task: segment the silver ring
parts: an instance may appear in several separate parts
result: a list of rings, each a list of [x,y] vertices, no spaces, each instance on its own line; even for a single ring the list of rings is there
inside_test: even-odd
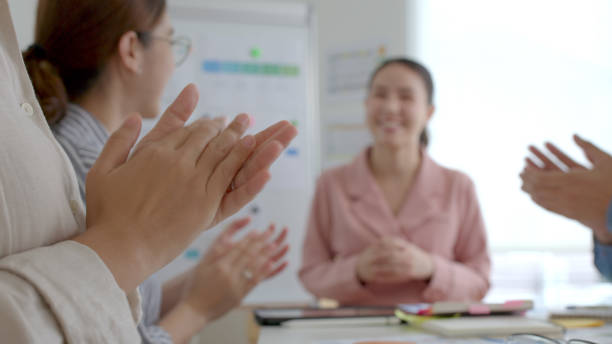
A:
[[[253,279],[253,273],[248,269],[244,269],[242,272],[242,276],[247,280],[249,281]]]

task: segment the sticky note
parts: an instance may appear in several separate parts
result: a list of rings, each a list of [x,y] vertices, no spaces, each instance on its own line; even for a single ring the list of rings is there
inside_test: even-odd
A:
[[[506,301],[504,304],[505,307],[510,308],[519,308],[523,306],[524,305],[524,301],[522,300],[513,300],[509,301]]]
[[[598,327],[605,325],[605,321],[598,319],[586,319],[570,318],[565,319],[558,319],[550,320],[553,322],[568,329],[575,328]]]
[[[483,305],[475,304],[476,305],[471,305],[468,312],[473,315],[481,315],[490,314],[490,309],[487,305]]]

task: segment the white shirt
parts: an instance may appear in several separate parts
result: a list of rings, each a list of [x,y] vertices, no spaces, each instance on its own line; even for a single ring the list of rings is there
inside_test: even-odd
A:
[[[75,176],[69,161],[51,133],[38,104],[20,53],[6,0],[0,0],[0,333],[2,342],[19,343],[138,343],[140,339],[135,326],[140,316],[139,297],[134,293],[128,298],[118,286],[112,274],[96,253],[86,246],[67,240],[85,229],[85,216]]]

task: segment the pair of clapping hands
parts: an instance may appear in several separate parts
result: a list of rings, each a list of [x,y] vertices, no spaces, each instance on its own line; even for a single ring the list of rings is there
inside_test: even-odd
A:
[[[522,190],[528,193],[534,202],[548,210],[575,220],[592,229],[597,240],[604,244],[612,244],[612,235],[607,228],[607,210],[612,199],[612,157],[591,143],[575,135],[574,140],[584,153],[592,166],[588,168],[578,163],[553,144],[547,142],[545,146],[549,153],[556,158],[556,162],[551,159],[542,151],[532,146],[528,148],[540,162],[530,158],[526,158],[526,165],[520,175],[522,182]]]
[[[73,239],[94,250],[112,272],[119,286],[126,291],[134,290],[144,279],[168,263],[185,249],[203,229],[208,229],[239,210],[259,193],[270,178],[269,168],[297,134],[297,130],[287,121],[279,122],[253,136],[243,136],[248,127],[248,115],[240,114],[226,127],[218,121],[202,118],[187,126],[185,124],[194,110],[198,100],[198,93],[194,85],[188,85],[162,116],[157,124],[130,153],[139,135],[141,124],[140,116],[134,115],[128,118],[120,129],[113,133],[87,177],[87,230]]]

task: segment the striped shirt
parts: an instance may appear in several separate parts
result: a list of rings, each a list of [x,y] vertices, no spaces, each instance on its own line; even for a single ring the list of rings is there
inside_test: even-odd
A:
[[[52,131],[56,138],[67,154],[75,170],[82,199],[85,203],[85,183],[86,175],[97,159],[110,135],[98,120],[83,108],[75,104],[69,104],[65,117],[51,127]],[[162,294],[160,282],[152,277],[142,283],[139,287],[142,299],[143,318],[137,327],[144,344],[171,344],[172,340],[168,333],[156,324],[159,320]]]

